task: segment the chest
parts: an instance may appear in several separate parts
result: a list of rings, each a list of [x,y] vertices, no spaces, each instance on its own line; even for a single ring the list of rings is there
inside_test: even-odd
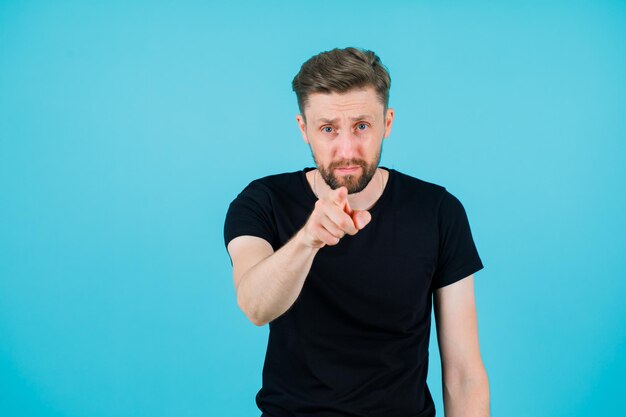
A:
[[[431,316],[431,285],[437,262],[439,242],[436,222],[429,216],[415,216],[411,218],[396,212],[373,214],[372,222],[355,236],[347,236],[336,246],[322,248],[316,256],[298,302],[306,311],[313,311],[322,319],[330,319],[324,314],[352,323],[361,323],[366,326],[401,332]]]

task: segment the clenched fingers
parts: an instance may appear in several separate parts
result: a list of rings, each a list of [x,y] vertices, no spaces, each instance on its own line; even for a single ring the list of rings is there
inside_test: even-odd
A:
[[[357,227],[356,227],[352,217],[349,215],[339,207],[334,205],[330,205],[325,212],[326,216],[342,231],[347,234],[351,235],[355,235],[358,231]]]

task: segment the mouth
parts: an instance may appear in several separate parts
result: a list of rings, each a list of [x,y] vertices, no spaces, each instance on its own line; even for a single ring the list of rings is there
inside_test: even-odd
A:
[[[335,171],[341,174],[348,175],[356,173],[357,171],[361,169],[361,167],[357,165],[353,166],[351,166],[336,168]]]

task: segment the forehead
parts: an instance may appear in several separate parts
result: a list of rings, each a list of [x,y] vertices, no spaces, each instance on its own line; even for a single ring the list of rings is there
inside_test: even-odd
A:
[[[313,93],[309,95],[308,100],[304,110],[307,120],[314,122],[320,119],[334,119],[336,118],[365,115],[374,118],[382,117],[384,112],[384,107],[373,87],[367,87],[367,88],[351,90],[345,93]]]

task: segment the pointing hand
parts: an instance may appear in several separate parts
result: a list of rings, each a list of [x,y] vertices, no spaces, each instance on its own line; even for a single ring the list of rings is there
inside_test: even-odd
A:
[[[312,213],[307,222],[302,230],[306,245],[316,248],[320,248],[326,245],[336,245],[345,234],[354,235],[360,230],[364,228],[371,220],[371,216],[369,212],[365,210],[352,210],[349,205],[347,198],[348,192],[345,187],[341,187],[333,190],[326,196],[318,200]]]

